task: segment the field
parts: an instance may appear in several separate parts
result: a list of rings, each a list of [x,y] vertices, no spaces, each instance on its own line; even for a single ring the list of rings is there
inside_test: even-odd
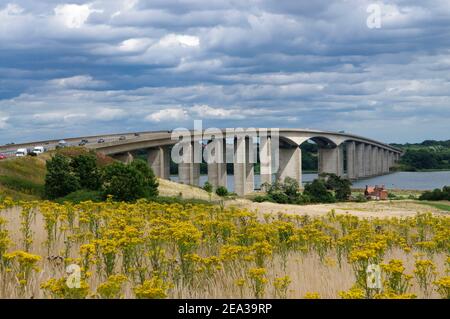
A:
[[[427,213],[398,217],[361,217],[335,212],[314,215],[253,212],[246,208],[203,205],[160,204],[143,201],[133,204],[107,202],[103,203],[59,204],[43,201],[17,202],[7,199],[0,203],[0,256],[1,298],[270,298],[450,298],[450,258],[450,220],[445,214]],[[369,265],[380,266],[382,282],[378,289],[372,288],[366,271]]]

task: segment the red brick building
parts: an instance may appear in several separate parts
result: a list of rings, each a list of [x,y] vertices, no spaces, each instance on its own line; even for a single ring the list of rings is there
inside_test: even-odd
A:
[[[383,184],[380,188],[377,184],[375,187],[366,185],[365,192],[364,191],[365,196],[367,199],[380,200],[387,200],[388,198],[388,192],[384,187],[384,185]]]

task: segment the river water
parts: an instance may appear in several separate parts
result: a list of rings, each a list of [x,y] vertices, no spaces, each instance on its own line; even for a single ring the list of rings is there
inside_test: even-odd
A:
[[[367,185],[383,185],[389,189],[427,190],[431,190],[435,188],[441,188],[446,185],[450,185],[450,171],[436,171],[434,172],[397,172],[386,175],[374,177],[356,181],[354,181],[352,187],[357,188],[363,188]],[[303,184],[311,181],[317,178],[317,174],[311,173],[304,173],[302,178]],[[228,175],[227,182],[229,191],[234,191],[234,182],[233,175]],[[255,188],[260,188],[260,176],[255,174]],[[207,175],[200,175],[200,186],[203,186],[207,179]],[[178,176],[172,174],[171,180],[176,181],[178,180]]]

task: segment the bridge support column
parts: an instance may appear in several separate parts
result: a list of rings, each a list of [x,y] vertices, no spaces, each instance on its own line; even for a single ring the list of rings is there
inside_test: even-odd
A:
[[[152,169],[154,173],[157,177],[165,179],[169,179],[170,175],[170,151],[169,147],[165,146],[159,146],[161,147],[152,148],[148,149],[148,155],[147,160],[149,165]]]
[[[260,137],[259,149],[260,167],[260,175],[261,185],[265,184],[272,184],[272,144],[270,135],[265,137]]]
[[[226,151],[226,140],[222,139],[218,140],[219,139],[215,139],[208,144],[214,149],[214,159],[212,160],[206,159],[208,163],[207,165],[208,175],[208,182],[212,185],[214,190],[220,186],[227,187],[227,174]]]
[[[113,158],[121,162],[126,164],[130,164],[134,159],[133,155],[129,152],[125,152],[127,153],[121,153],[112,155]]]
[[[319,173],[332,173],[342,177],[343,173],[343,156],[342,147],[338,146],[333,148],[319,148]]]
[[[253,140],[248,137],[236,137],[234,143],[234,185],[236,194],[242,196],[254,190],[254,185],[253,146]]]
[[[286,147],[279,147],[279,168],[277,174],[277,180],[284,182],[285,177],[290,177],[294,179],[298,182],[301,187],[302,183],[302,163],[301,150],[298,146],[290,145]]]
[[[367,144],[365,145],[364,160],[365,177],[369,177],[372,176],[372,158],[373,160],[372,153],[372,146]]]
[[[357,178],[364,178],[365,176],[365,162],[364,158],[365,146],[363,143],[359,143],[357,144],[356,145],[356,160],[357,166],[356,164],[357,170]]]
[[[372,174],[370,175],[374,176],[378,175],[378,149],[376,146],[372,146],[372,155],[371,172]]]
[[[383,165],[384,151],[383,149],[378,147],[377,160],[377,175],[382,175],[383,173]]]
[[[358,162],[356,150],[356,143],[352,141],[345,144],[346,148],[346,152],[347,162],[346,160],[347,166],[347,178],[353,180],[358,178]]]
[[[383,172],[384,174],[388,174],[389,172],[389,161],[390,157],[389,153],[391,153],[387,150],[384,150],[383,153]]]
[[[182,156],[187,160],[184,162],[180,163],[178,167],[179,175],[179,182],[183,184],[194,185],[199,185],[200,167],[200,163],[195,163],[194,148],[195,150],[194,144],[195,142],[190,142],[182,149],[187,151],[188,155],[186,157]]]

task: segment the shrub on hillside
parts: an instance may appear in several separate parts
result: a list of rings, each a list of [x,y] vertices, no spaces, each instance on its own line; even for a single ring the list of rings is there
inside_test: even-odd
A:
[[[213,188],[212,184],[207,181],[206,181],[203,187],[203,191],[204,190],[209,193],[212,193],[213,189]]]
[[[144,160],[139,159],[135,159],[131,164],[131,167],[135,168],[138,171],[143,175],[144,181],[144,197],[146,198],[150,198],[158,196],[159,192],[158,193],[158,188],[159,184],[157,179],[153,171]]]
[[[84,190],[78,190],[76,191],[71,193],[63,197],[57,199],[54,201],[60,203],[69,202],[74,203],[76,204],[82,202],[90,201],[95,202],[101,202],[103,199],[102,193],[100,191]]]
[[[76,156],[72,159],[71,163],[71,167],[74,173],[77,177],[80,183],[80,187],[85,189],[92,190],[98,190],[100,187],[100,173],[96,163],[96,157],[91,154],[84,154]]]
[[[223,197],[228,195],[229,194],[227,188],[223,186],[219,186],[216,190],[216,194],[219,196]]]
[[[59,154],[55,154],[51,159],[46,162],[47,172],[45,179],[45,194],[47,198],[52,199],[65,196],[72,192],[80,189],[80,182],[78,177],[72,172],[70,164],[70,159],[63,155]]]
[[[144,161],[136,160],[129,165],[124,164],[120,162],[116,162],[104,168],[102,176],[102,192],[105,197],[111,195],[115,201],[125,201],[132,202],[141,198],[150,198],[158,195],[157,182],[152,170],[147,165]]]

